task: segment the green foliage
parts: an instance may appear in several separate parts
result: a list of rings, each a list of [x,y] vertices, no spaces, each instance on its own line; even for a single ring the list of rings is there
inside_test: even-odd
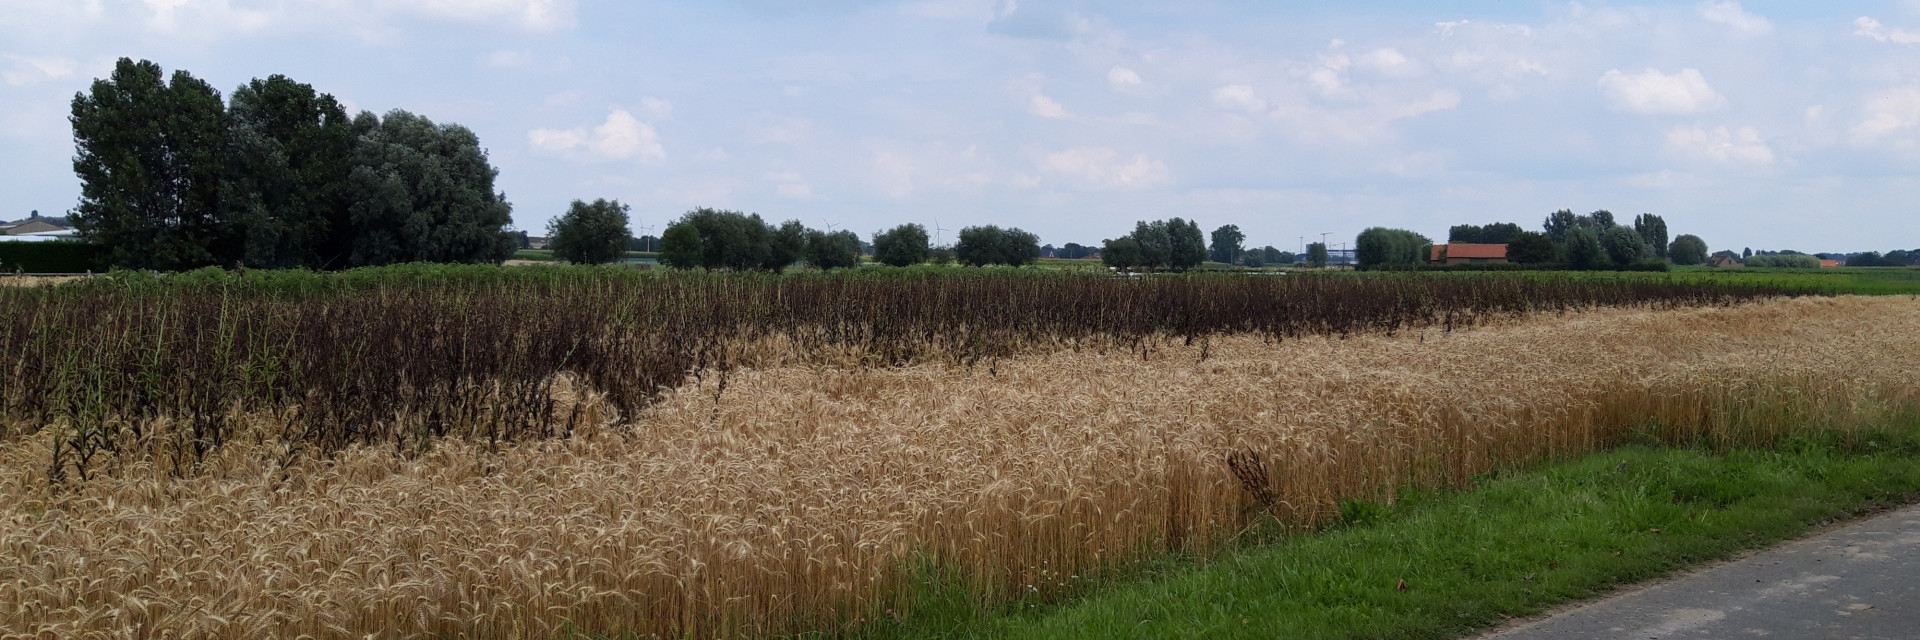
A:
[[[901,267],[926,262],[931,251],[929,237],[925,228],[917,223],[906,223],[887,231],[875,233],[873,237],[874,255],[876,261],[892,266]]]
[[[1708,245],[1699,236],[1688,234],[1682,234],[1673,241],[1668,250],[1668,257],[1677,265],[1698,265],[1705,264],[1708,259]]]
[[[1359,268],[1366,269],[1400,266],[1416,266],[1428,262],[1430,248],[1434,243],[1425,236],[1408,230],[1373,227],[1361,232],[1356,241],[1355,255]]]
[[[1263,259],[1267,264],[1292,264],[1297,261],[1297,257],[1293,252],[1279,250],[1271,246],[1267,246],[1262,249]]]
[[[105,271],[109,263],[110,253],[102,246],[81,242],[18,242],[0,241],[0,273],[80,273]]]
[[[1146,261],[1140,242],[1130,235],[1115,239],[1106,240],[1101,251],[1102,262],[1106,266],[1121,270],[1126,270],[1143,265]]]
[[[1577,226],[1567,233],[1565,244],[1567,262],[1576,269],[1596,269],[1608,265],[1608,256],[1601,244],[1598,233],[1590,227]]]
[[[1449,231],[1449,243],[1490,244],[1508,244],[1519,234],[1523,232],[1519,224],[1509,223],[1493,223],[1483,226],[1468,224],[1452,226]]]
[[[806,263],[810,266],[826,271],[838,268],[849,268],[859,266],[861,243],[858,235],[850,231],[844,230],[829,232],[810,230],[807,234],[803,254]]]
[[[353,128],[357,141],[350,183],[351,215],[356,235],[348,263],[358,266],[406,262],[499,263],[516,251],[517,240],[504,228],[511,223],[511,205],[493,188],[497,173],[472,130],[456,124],[438,125],[422,116],[395,109],[383,118],[364,112],[355,118]]]
[[[1877,252],[1867,252],[1853,255],[1848,258],[1848,266],[1855,267],[1905,267],[1914,264],[1920,256],[1920,250],[1909,251],[1905,250],[1892,250],[1883,255]]]
[[[1747,267],[1803,268],[1810,269],[1821,267],[1821,260],[1817,257],[1800,254],[1786,254],[1757,254],[1749,257],[1744,261]]]
[[[221,221],[229,246],[221,250],[224,265],[227,257],[254,268],[338,268],[346,265],[354,236],[348,199],[355,137],[346,112],[332,96],[318,93],[312,87],[276,74],[264,80],[255,79],[237,89],[230,99],[226,177],[221,196]]]
[[[770,226],[758,215],[702,207],[689,211],[667,230],[662,239],[662,261],[670,266],[681,268],[727,269],[737,271],[758,269],[777,272],[800,260],[805,249],[808,231],[799,221],[788,221],[777,229]]]
[[[574,200],[565,214],[550,221],[547,232],[551,238],[549,246],[555,256],[575,264],[601,264],[614,262],[623,258],[631,233],[629,226],[629,207],[615,200],[597,199],[591,203]]]
[[[1108,240],[1103,251],[1103,261],[1112,266],[1123,269],[1166,270],[1182,271],[1196,267],[1205,262],[1209,257],[1205,240],[1197,223],[1176,217],[1167,220],[1137,222],[1135,230],[1124,238],[1131,241],[1119,248],[1120,256],[1109,256],[1117,240]],[[1239,231],[1235,227],[1226,236],[1216,235],[1219,240],[1230,240]]]
[[[1508,242],[1508,259],[1511,263],[1522,264],[1542,264],[1554,261],[1556,254],[1556,249],[1551,239],[1543,233],[1523,231],[1514,235]]]
[[[1668,229],[1664,219],[1656,215],[1648,213],[1636,216],[1634,223],[1634,229],[1640,235],[1647,246],[1654,251],[1656,258],[1665,259],[1669,257]]]
[[[1621,226],[1607,228],[1601,235],[1601,244],[1612,264],[1621,265],[1631,264],[1652,256],[1650,250],[1640,234],[1629,228]]]
[[[1221,227],[1213,231],[1211,235],[1210,259],[1215,262],[1232,264],[1242,255],[1245,236],[1238,226],[1229,224]]]
[[[1310,266],[1314,268],[1322,268],[1326,267],[1329,261],[1329,254],[1325,243],[1312,243],[1308,245],[1308,256],[1307,260]]]
[[[1169,266],[1176,271],[1191,269],[1204,263],[1208,256],[1206,240],[1197,221],[1190,221],[1175,217],[1167,221],[1167,230],[1170,242]]]
[[[976,267],[996,264],[1014,266],[1033,264],[1039,257],[1039,244],[1037,235],[1015,228],[1002,229],[992,225],[962,228],[955,251],[956,258],[963,264]]]
[[[77,229],[91,241],[108,248],[114,264],[135,268],[178,270],[220,263],[222,227],[218,213],[226,153],[227,116],[219,92],[185,71],[176,70],[168,83],[158,64],[121,58],[108,79],[94,81],[89,92],[75,95],[70,112],[77,152],[72,164],[81,181],[81,199],[72,216]]]
[[[700,268],[706,266],[705,257],[706,252],[699,228],[693,222],[682,222],[671,225],[664,233],[661,242],[660,262],[670,267],[682,269]]]

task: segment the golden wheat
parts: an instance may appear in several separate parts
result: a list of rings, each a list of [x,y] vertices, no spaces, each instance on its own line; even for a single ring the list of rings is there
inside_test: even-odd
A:
[[[1461,485],[1477,472],[1602,449],[1637,427],[1670,439],[1758,442],[1806,428],[1851,429],[1915,407],[1920,360],[1920,304],[1908,299],[1821,298],[1691,310],[1611,310],[1517,320],[1470,330],[1271,343],[1235,336],[1155,352],[1059,352],[967,367],[932,365],[886,369],[788,364],[707,377],[658,403],[633,423],[499,449],[448,439],[422,454],[360,447],[325,460],[286,455],[270,437],[238,438],[184,477],[150,461],[128,460],[83,484],[49,488],[44,470],[54,429],[0,445],[0,638],[552,636],[565,628],[683,637],[754,636],[808,629],[842,630],[883,609],[912,607],[898,581],[921,553],[976,576],[986,598],[1071,589],[1077,575],[1171,548],[1201,549],[1230,540],[1264,513],[1309,526],[1349,497],[1389,498],[1396,487]],[[271,434],[275,416],[248,416],[253,433]],[[1259,486],[1244,484],[1227,460],[1262,459],[1242,468]],[[561,393],[592,405],[590,389]]]

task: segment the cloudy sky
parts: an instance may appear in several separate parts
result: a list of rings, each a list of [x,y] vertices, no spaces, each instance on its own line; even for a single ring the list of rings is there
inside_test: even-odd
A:
[[[1237,223],[1254,243],[1290,248],[1328,231],[1336,245],[1368,225],[1407,227],[1442,239],[1450,223],[1514,221],[1533,228],[1553,209],[1662,214],[1676,233],[1699,233],[1716,249],[1881,250],[1920,247],[1920,0],[1817,2],[1770,0],[1645,3],[1496,1],[1276,2],[1008,0],[615,2],[555,0],[0,0],[0,220],[71,209],[78,195],[67,115],[70,99],[124,55],[187,70],[225,90],[276,72],[312,84],[358,110],[404,109],[475,129],[490,152],[521,228],[539,230],[573,198],[617,198],[632,205],[637,233],[697,206],[725,207],[866,233],[907,220],[954,230],[969,224],[1019,225],[1053,244],[1094,242],[1126,232],[1137,219],[1189,216],[1208,228]]]

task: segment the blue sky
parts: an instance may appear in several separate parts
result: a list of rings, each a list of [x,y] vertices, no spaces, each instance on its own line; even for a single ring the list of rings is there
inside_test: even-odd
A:
[[[637,233],[697,206],[725,207],[867,233],[908,220],[953,231],[968,224],[1018,225],[1054,244],[1095,242],[1127,232],[1135,220],[1179,216],[1242,227],[1254,244],[1291,248],[1326,231],[1339,244],[1367,226],[1407,227],[1442,239],[1449,224],[1512,221],[1534,228],[1553,209],[1663,214],[1675,233],[1698,233],[1715,249],[1887,250],[1920,244],[1920,1],[1583,3],[1480,0],[1476,2],[1085,2],[1070,0],[583,2],[572,0],[0,0],[0,219],[71,209],[78,195],[66,114],[72,96],[124,55],[188,70],[226,91],[252,78],[284,73],[364,110],[404,109],[474,129],[490,151],[520,227],[538,231],[572,199],[617,198],[631,205]]]

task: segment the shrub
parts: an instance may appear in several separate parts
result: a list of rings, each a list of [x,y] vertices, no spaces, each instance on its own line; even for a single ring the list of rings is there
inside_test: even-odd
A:
[[[1397,266],[1416,266],[1428,261],[1427,253],[1434,242],[1425,236],[1408,230],[1374,227],[1361,232],[1357,239],[1355,255],[1359,268],[1368,269]]]
[[[1677,237],[1670,246],[1668,252],[1670,257],[1674,264],[1683,265],[1696,265],[1705,264],[1708,258],[1708,246],[1698,235],[1684,234]]]
[[[967,227],[961,230],[959,243],[955,249],[957,260],[969,266],[983,266],[995,264],[1021,266],[1035,263],[1039,257],[1039,244],[1037,235],[1015,228],[1002,229],[994,225]]]

